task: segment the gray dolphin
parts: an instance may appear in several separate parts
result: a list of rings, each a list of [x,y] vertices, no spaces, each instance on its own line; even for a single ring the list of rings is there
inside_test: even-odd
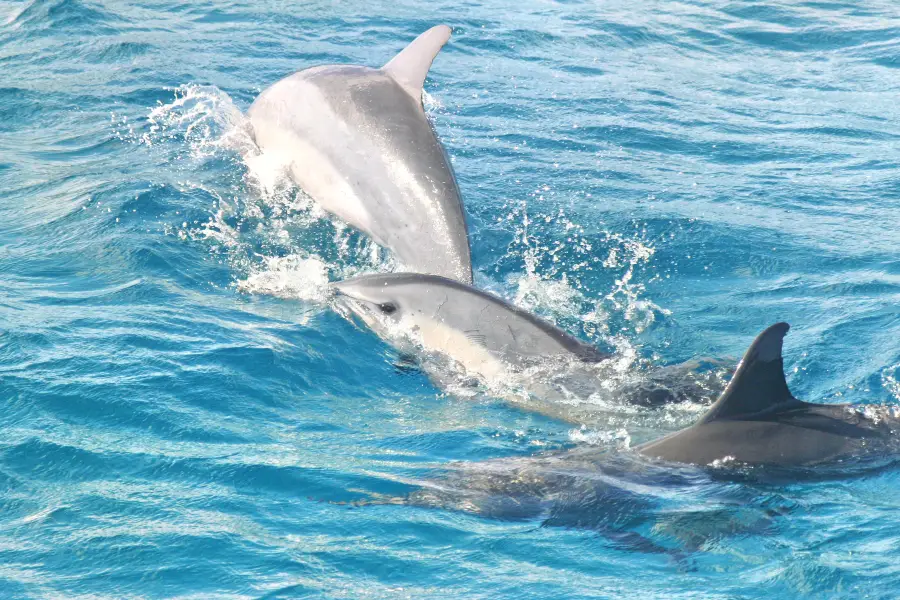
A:
[[[422,97],[424,80],[435,56],[450,37],[451,28],[441,25],[424,32],[380,70],[362,66],[320,66],[301,71],[275,83],[259,95],[248,111],[255,141],[262,151],[281,155],[288,164],[293,181],[323,207],[392,251],[401,264],[412,271],[438,274],[469,283],[472,275],[468,234],[457,182],[444,150],[423,110]]]
[[[408,273],[393,273],[362,276],[333,284],[339,309],[353,313],[384,339],[404,351],[423,349],[428,353],[447,358],[485,383],[501,382],[500,393],[507,389],[524,390],[525,394],[517,394],[514,400],[532,410],[571,422],[584,423],[588,416],[598,412],[597,402],[585,402],[593,394],[598,394],[616,403],[659,404],[672,401],[714,397],[721,387],[716,387],[714,377],[706,380],[681,366],[666,368],[637,382],[629,381],[617,370],[616,357],[579,340],[534,315],[484,291],[440,276]],[[609,382],[617,377],[622,385],[610,389]],[[439,373],[431,372],[443,384]]]
[[[785,380],[782,355],[783,339],[790,327],[784,322],[770,327],[758,336],[745,355],[728,386],[711,408],[696,424],[663,438],[636,447],[640,454],[669,461],[702,465],[734,461],[742,464],[794,467],[826,463],[873,454],[882,454],[899,449],[895,433],[897,420],[892,411],[869,416],[850,405],[823,405],[804,402],[793,397]]]
[[[629,452],[608,451],[587,445],[566,450],[545,452],[535,456],[516,456],[477,461],[459,461],[441,465],[423,479],[384,473],[383,478],[408,488],[407,493],[394,495],[371,492],[349,502],[356,506],[388,504],[455,511],[506,521],[538,520],[541,525],[595,530],[618,545],[640,552],[680,554],[682,550],[698,550],[710,538],[721,540],[722,536],[770,530],[772,519],[791,508],[767,496],[762,499],[753,489],[721,484],[700,469],[688,466],[673,469],[670,465],[656,464]]]

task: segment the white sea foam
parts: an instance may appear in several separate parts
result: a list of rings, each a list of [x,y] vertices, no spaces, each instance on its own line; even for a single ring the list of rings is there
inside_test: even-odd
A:
[[[707,465],[714,469],[728,468],[736,462],[736,457],[729,455],[714,460]]]
[[[316,256],[305,257],[296,255],[289,255],[284,257],[264,257],[261,268],[255,268],[248,277],[237,282],[237,289],[243,292],[257,294],[266,294],[284,298],[291,298],[323,302],[327,300],[328,271],[326,263]]]
[[[628,449],[631,444],[631,437],[627,429],[623,428],[612,430],[599,431],[589,429],[585,427],[580,428],[569,431],[569,437],[572,442],[591,445],[610,446],[614,446],[620,449]]]

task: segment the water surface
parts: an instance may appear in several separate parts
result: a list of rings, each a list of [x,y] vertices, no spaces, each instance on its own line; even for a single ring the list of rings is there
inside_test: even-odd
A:
[[[552,2],[547,0],[450,2],[280,3],[35,0],[0,3],[0,550],[0,595],[6,598],[617,598],[895,597],[900,584],[900,474],[890,467],[856,477],[794,482],[733,481],[698,472],[675,484],[663,478],[636,491],[613,474],[623,491],[594,514],[592,526],[558,526],[547,514],[506,521],[458,511],[394,504],[347,505],[362,497],[403,496],[453,462],[519,457],[585,444],[613,450],[692,422],[704,406],[628,412],[583,430],[485,398],[446,394],[374,336],[334,314],[325,298],[327,281],[395,266],[364,238],[327,218],[280,175],[278,164],[254,151],[241,114],[263,88],[294,71],[323,63],[383,64],[421,31],[442,22],[455,29],[426,81],[427,109],[456,169],[470,222],[476,283],[548,318],[582,339],[658,365],[705,356],[738,358],[760,330],[781,319],[794,325],[786,343],[786,367],[794,394],[811,401],[895,404],[900,400],[900,149],[900,21],[891,2]],[[620,530],[639,535],[649,546],[623,542]]]

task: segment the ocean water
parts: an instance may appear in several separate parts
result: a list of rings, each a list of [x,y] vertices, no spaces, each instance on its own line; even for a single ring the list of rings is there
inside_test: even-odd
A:
[[[701,356],[736,361],[759,331],[780,319],[792,323],[785,354],[789,382],[796,396],[812,401],[894,405],[900,402],[900,22],[894,2],[606,1],[281,2],[33,0],[0,5],[0,598],[896,598],[900,592],[900,474],[894,466],[805,478],[727,477],[713,469],[634,475],[597,461],[604,488],[572,484],[544,511],[496,514],[459,505],[414,506],[402,500],[426,482],[496,482],[507,465],[531,465],[542,452],[571,448],[628,456],[627,446],[693,422],[704,404],[632,411],[577,428],[487,397],[446,392],[372,334],[337,316],[328,302],[327,281],[397,266],[361,236],[329,218],[283,177],[281,165],[254,149],[241,114],[263,88],[296,70],[325,63],[383,64],[425,28],[445,22],[455,29],[426,81],[426,107],[456,169],[471,230],[476,283],[557,323],[584,340],[619,351],[635,364],[675,364]],[[470,479],[445,475],[460,464]]]

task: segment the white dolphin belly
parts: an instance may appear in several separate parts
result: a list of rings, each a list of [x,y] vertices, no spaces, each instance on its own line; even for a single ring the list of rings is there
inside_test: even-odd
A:
[[[405,317],[400,324],[400,328],[413,333],[417,340],[426,350],[441,353],[453,359],[470,373],[479,376],[487,382],[495,382],[502,378],[506,378],[510,373],[510,367],[483,345],[472,340],[461,331],[440,321],[419,315]]]

